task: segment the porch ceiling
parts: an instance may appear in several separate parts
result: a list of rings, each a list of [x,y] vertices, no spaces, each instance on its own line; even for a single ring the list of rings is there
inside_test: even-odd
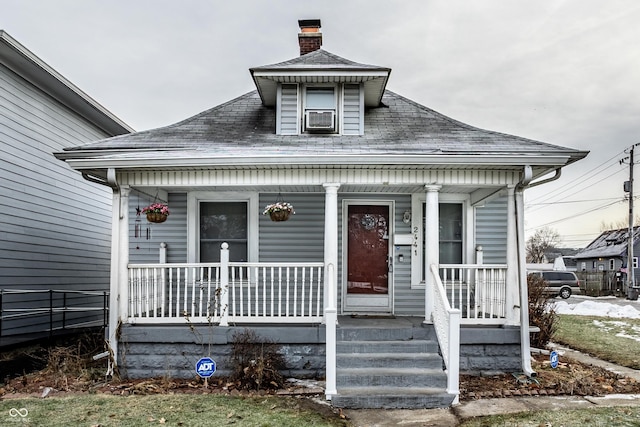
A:
[[[175,187],[153,187],[137,186],[136,188],[146,192],[152,192],[158,189],[170,192],[182,192],[199,191],[222,192],[252,192],[275,193],[281,192],[292,193],[324,193],[325,189],[321,186],[313,185],[267,185],[261,186],[255,185],[253,186],[219,186]],[[344,185],[339,188],[339,193],[346,193],[355,194],[360,193],[405,194],[411,194],[425,191],[424,185]],[[440,193],[446,193],[467,194],[479,189],[478,187],[466,186],[448,186],[446,185],[441,188]]]

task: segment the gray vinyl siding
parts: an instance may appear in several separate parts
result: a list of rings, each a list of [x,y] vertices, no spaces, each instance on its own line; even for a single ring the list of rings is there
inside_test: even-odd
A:
[[[344,87],[344,99],[343,103],[344,107],[343,116],[343,134],[348,135],[358,135],[362,134],[362,111],[360,91],[360,85],[346,84]]]
[[[506,263],[507,225],[507,197],[502,197],[485,204],[485,207],[479,207],[475,209],[476,225],[476,245],[481,245],[483,248],[484,263],[488,264],[495,263],[503,264]]]
[[[274,262],[278,261],[293,262],[324,262],[324,193],[294,193],[285,195],[285,201],[293,205],[295,213],[287,222],[272,222],[268,215],[261,215],[259,226],[259,261],[264,262]],[[261,208],[274,202],[279,195],[266,193],[259,196],[259,204]]]
[[[280,111],[279,117],[277,118],[279,125],[279,133],[285,135],[295,135],[299,133],[298,128],[298,87],[294,84],[283,84],[281,88]]]
[[[160,243],[167,243],[167,263],[187,263],[187,193],[168,193],[168,203],[170,214],[164,223],[158,224],[148,222],[145,215],[136,215],[137,208],[141,209],[155,202],[164,202],[149,195],[132,192],[129,197],[129,250],[131,263],[159,263],[160,249]],[[136,223],[139,223],[139,232],[136,237]]]
[[[112,193],[110,189],[87,181],[61,161],[54,158],[53,152],[109,136],[0,64],[0,228],[0,289],[57,290],[88,290],[108,291],[110,263],[110,230]],[[33,333],[49,330],[49,314],[26,319],[2,321],[0,345],[7,344]],[[3,295],[3,307],[21,308],[49,307],[49,296],[47,292],[28,295]],[[97,315],[67,314],[65,321],[74,322],[97,319]],[[85,297],[73,300],[73,304],[94,306],[103,302]],[[55,316],[54,327],[61,327],[60,316]],[[52,296],[55,305],[62,296],[56,293]]]

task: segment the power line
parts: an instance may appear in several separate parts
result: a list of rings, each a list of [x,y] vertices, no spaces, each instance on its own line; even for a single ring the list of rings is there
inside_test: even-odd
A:
[[[542,200],[546,201],[552,198],[552,197],[556,197],[561,195],[567,192],[572,191],[575,193],[579,193],[580,192],[588,189],[588,187],[585,187],[577,191],[576,192],[575,187],[572,187],[568,185],[564,187],[563,186],[563,191],[560,192],[553,196],[550,196]],[[600,179],[600,181],[604,181],[612,176],[625,171],[621,170],[618,170]],[[537,208],[531,209],[531,211],[535,211],[535,210],[539,209],[539,207]],[[583,184],[587,182],[589,180],[584,180]],[[536,200],[538,199],[533,199]]]
[[[544,227],[568,220],[599,210],[606,208],[615,204],[620,201],[614,201],[591,209],[571,216],[556,220],[534,227],[528,229],[525,231],[530,231],[536,229]]]
[[[558,204],[579,203],[594,202],[601,201],[605,201],[620,200],[620,196],[615,198],[609,198],[593,199],[575,200],[571,200],[551,202],[529,203],[525,204],[530,206],[534,206],[553,205]]]
[[[578,177],[569,182],[568,184],[571,184],[579,180],[588,175],[592,178],[596,175],[594,172],[599,169],[605,166],[613,160],[618,158],[622,153],[623,155],[625,150],[622,150],[607,160],[596,167],[589,170],[584,173]],[[547,196],[551,197],[554,193],[560,190],[560,188],[542,195],[537,198],[532,199],[532,202]],[[615,164],[608,165],[607,168],[617,165]],[[567,187],[571,188],[570,186]],[[602,172],[597,172],[600,173]]]

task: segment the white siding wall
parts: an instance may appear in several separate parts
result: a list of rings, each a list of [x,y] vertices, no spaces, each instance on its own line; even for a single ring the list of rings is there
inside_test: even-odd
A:
[[[279,122],[279,133],[286,135],[295,135],[299,133],[298,106],[298,87],[294,84],[284,84],[281,88],[281,96],[279,108],[280,113],[277,118]]]
[[[71,170],[65,163],[54,158],[52,152],[108,136],[4,67],[0,64],[0,228],[0,289],[27,289],[108,290],[109,282],[111,189],[85,181],[78,172]],[[7,343],[6,335],[33,332],[48,327],[48,315],[41,318],[10,322],[5,320],[2,325],[2,342]],[[48,306],[49,295],[40,295],[40,301],[31,302],[32,306]],[[5,304],[12,304],[12,299],[5,296]]]
[[[362,117],[363,115],[361,98],[360,93],[360,85],[346,84],[344,87],[344,107],[343,116],[344,120],[342,133],[346,135],[358,135],[362,134]]]

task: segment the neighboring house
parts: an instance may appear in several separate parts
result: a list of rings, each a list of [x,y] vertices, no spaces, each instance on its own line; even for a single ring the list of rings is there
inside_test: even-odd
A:
[[[56,159],[51,153],[101,138],[129,133],[132,129],[80,90],[6,33],[0,30],[0,186],[0,305],[0,347],[52,334],[63,328],[103,324],[103,302],[109,290],[111,203],[112,195],[109,189],[86,180],[78,173]],[[95,295],[81,294],[74,291],[94,291]],[[67,311],[59,310],[66,305]]]
[[[604,231],[583,249],[573,256],[576,261],[577,271],[587,273],[601,273],[607,282],[601,285],[613,290],[619,289],[622,293],[627,294],[627,266],[629,234],[629,228]],[[639,278],[640,270],[638,266],[638,256],[640,256],[640,227],[633,227],[633,252],[634,256],[632,262],[636,283]]]
[[[326,377],[326,395],[335,406],[372,407],[415,407],[446,406],[457,399],[459,371],[514,371],[531,373],[529,345],[527,304],[523,220],[523,191],[533,180],[585,157],[588,153],[472,127],[454,120],[386,89],[391,69],[350,61],[321,49],[320,20],[300,21],[300,57],[249,70],[257,90],[167,127],[104,140],[56,153],[57,158],[114,189],[110,341],[121,374],[132,377],[155,375],[192,377],[197,358],[208,354],[217,360],[221,376],[230,372],[226,359],[234,332],[247,327],[282,344],[290,374]],[[136,210],[155,201],[166,202],[172,212],[165,223],[148,225]],[[277,201],[292,202],[296,214],[279,223],[262,214],[264,207]]]

